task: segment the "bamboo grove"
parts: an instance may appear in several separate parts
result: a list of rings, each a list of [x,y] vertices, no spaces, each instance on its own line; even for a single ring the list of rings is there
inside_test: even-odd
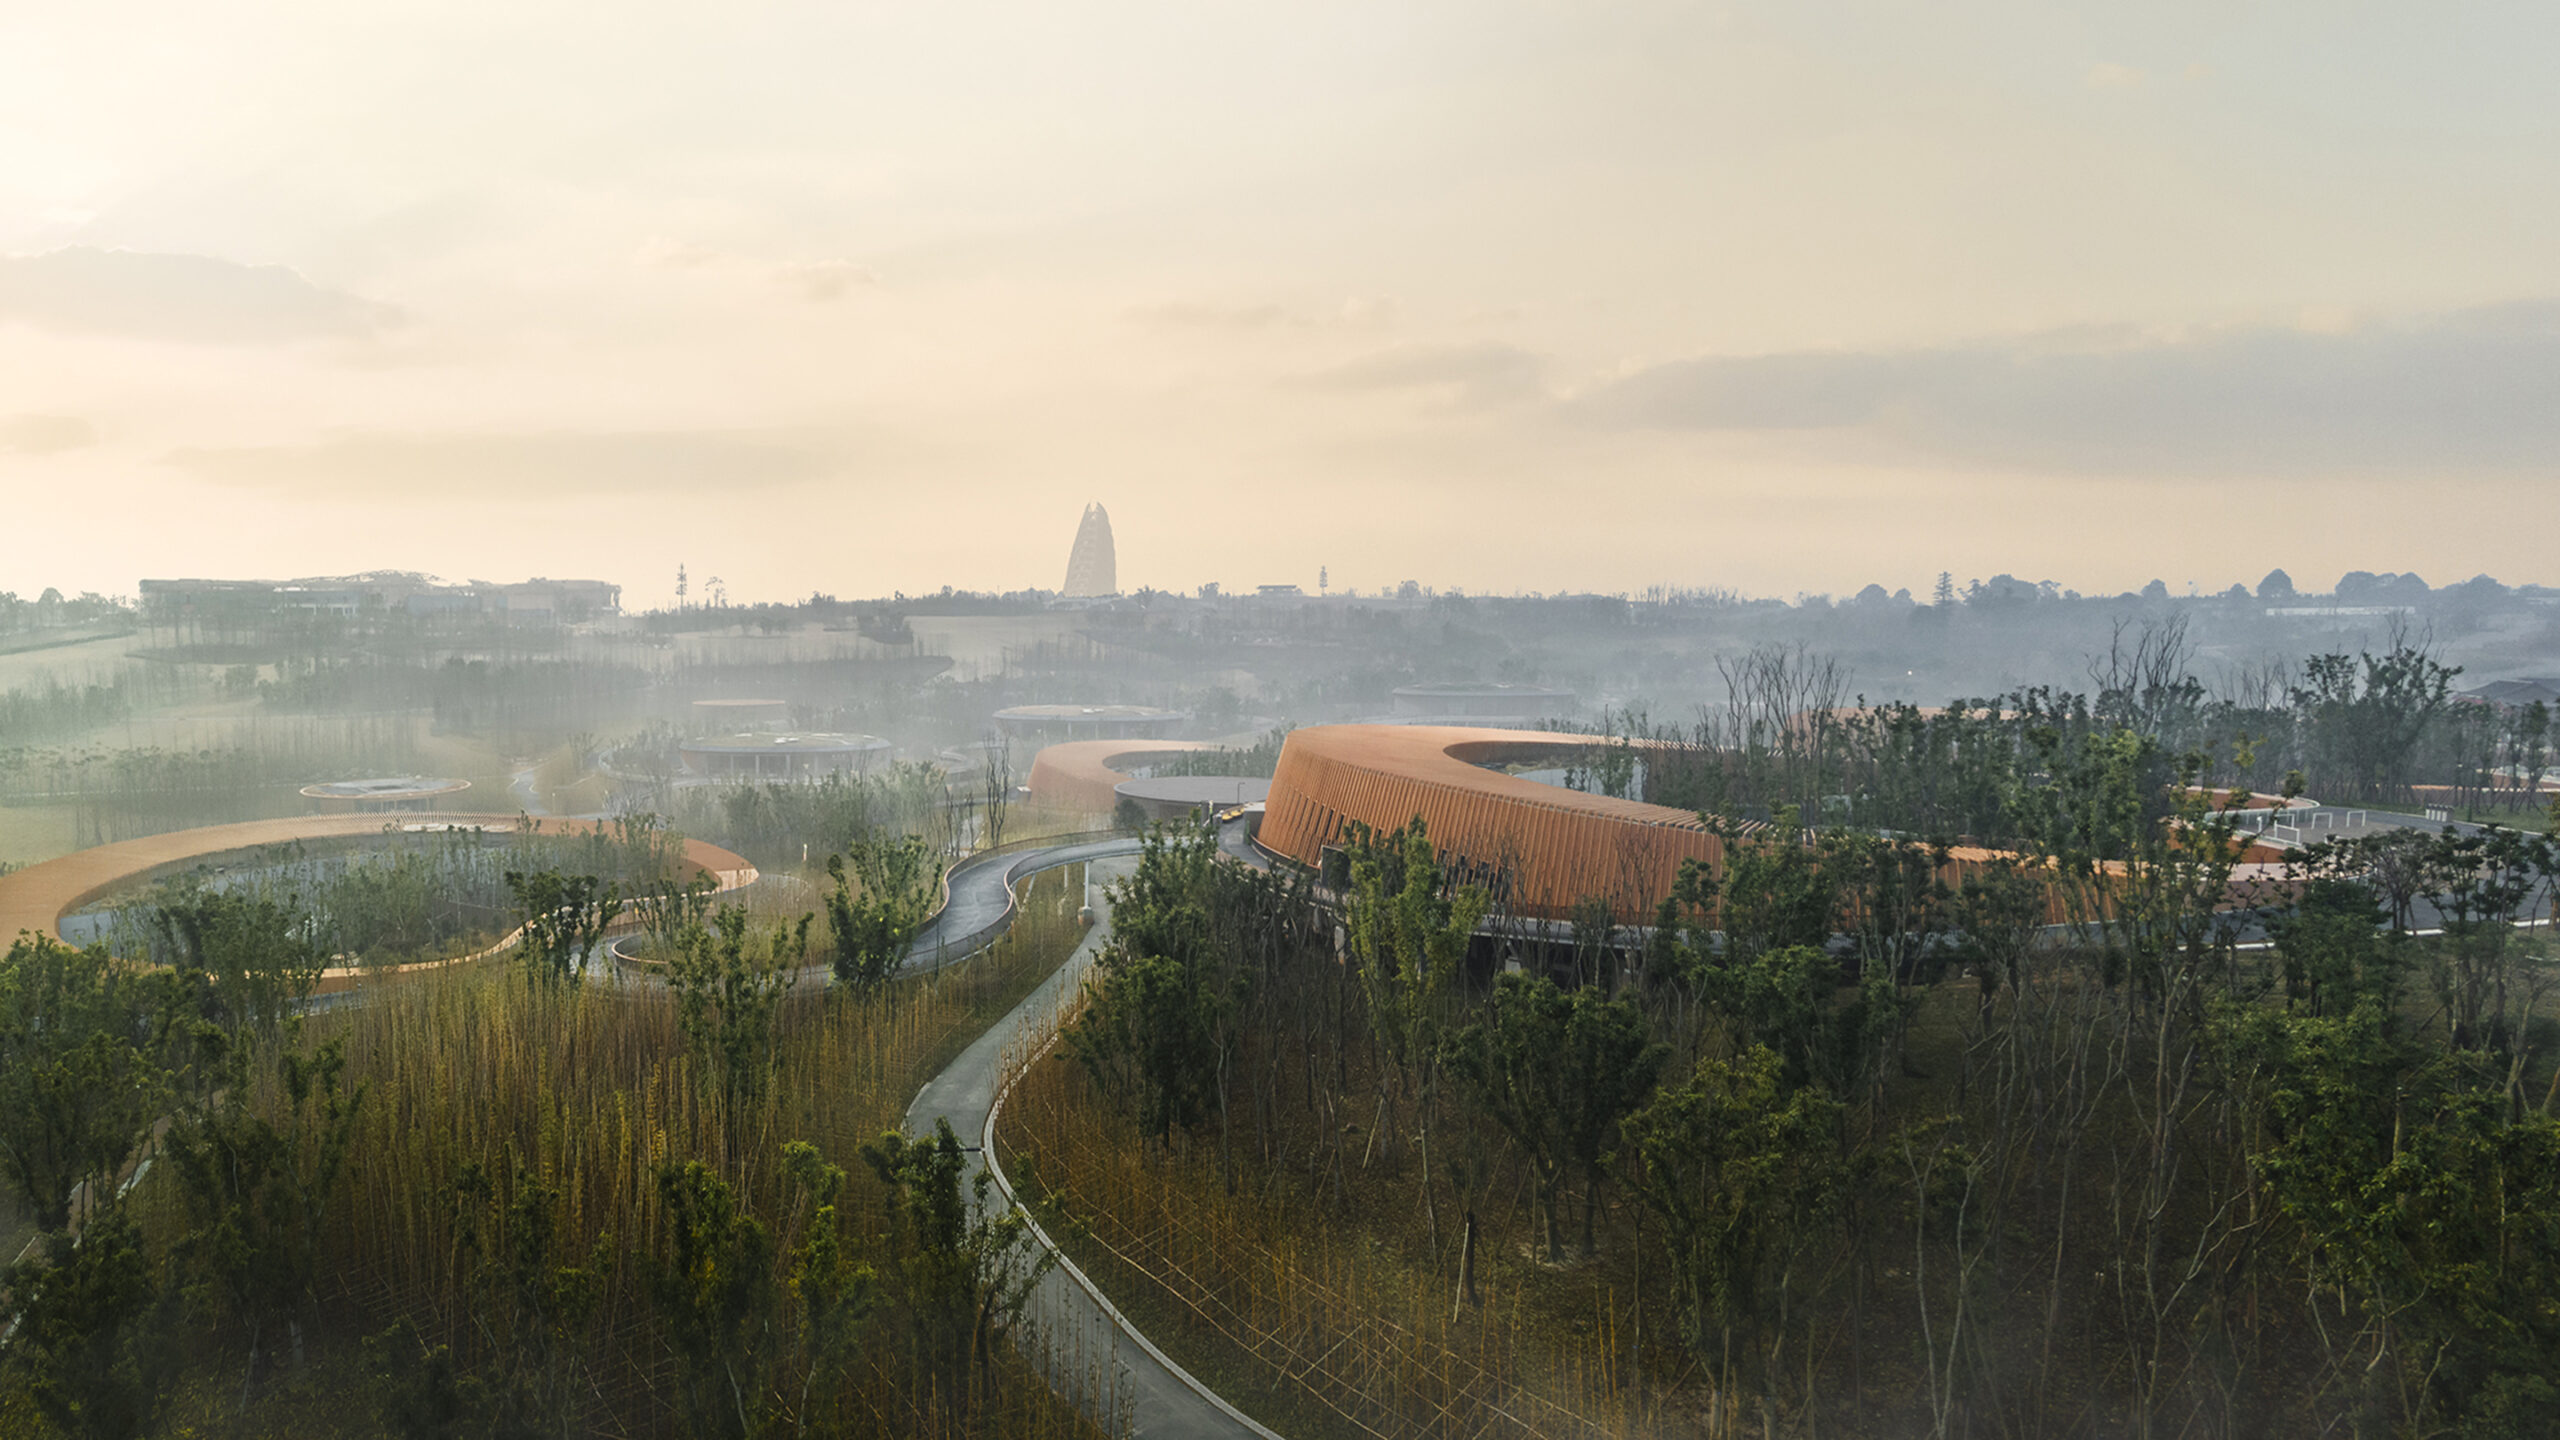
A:
[[[285,858],[245,885],[185,886],[152,896],[156,964],[25,936],[0,961],[0,1180],[41,1233],[6,1277],[0,1430],[13,1435],[1073,1435],[1088,1426],[1052,1395],[1010,1331],[1039,1265],[1017,1218],[973,1209],[956,1141],[898,1132],[907,1095],[1064,959],[1080,938],[1081,872],[1056,870],[1027,882],[1017,924],[990,952],[926,976],[893,977],[876,951],[903,947],[940,883],[939,861],[915,839],[862,839],[821,917],[757,915],[645,868],[567,852],[495,852],[517,945],[497,960],[358,990],[356,1004],[313,1005],[310,988],[341,928],[302,897],[343,905],[349,875],[430,864],[444,880],[493,862],[431,848],[385,860]],[[637,926],[651,963],[619,976],[601,958],[604,937]]]

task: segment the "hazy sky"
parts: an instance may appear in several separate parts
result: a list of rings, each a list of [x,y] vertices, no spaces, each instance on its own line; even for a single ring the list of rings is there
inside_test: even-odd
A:
[[[663,604],[679,560],[743,598],[1058,584],[1082,504],[1111,508],[1124,587],[1291,581],[1535,590],[1717,584],[1777,595],[2010,572],[2091,590],[2254,580],[2275,564],[2318,586],[2350,567],[2560,582],[2560,8],[2522,4],[1567,3],[759,4],[14,4],[0,5],[0,500],[12,546],[0,587],[129,590],[142,574],[287,575],[390,566],[464,576],[599,575]]]

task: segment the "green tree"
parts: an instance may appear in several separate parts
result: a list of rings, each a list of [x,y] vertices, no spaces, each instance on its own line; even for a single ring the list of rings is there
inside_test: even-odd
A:
[[[1927,845],[1893,837],[1838,831],[1823,836],[1824,867],[1840,879],[1837,901],[1838,928],[1855,943],[1861,974],[1877,978],[1894,990],[1932,978],[1945,967],[1957,893],[1943,880],[1951,846]]]
[[[1817,1083],[1837,1090],[1852,1089],[1868,1080],[1895,1015],[1889,986],[1881,999],[1862,989],[1846,1005],[1838,1002],[1843,964],[1823,949],[1798,945],[1762,952],[1742,963],[1713,965],[1703,990],[1708,1008],[1726,1021],[1736,1050],[1763,1045],[1781,1057],[1790,1085]]]
[[[2341,1016],[2241,1012],[2230,1045],[2242,1057],[2267,1123],[2250,1158],[2286,1227],[2279,1237],[2310,1300],[2331,1394],[2364,1430],[2485,1435],[2549,1434],[2560,1366],[2560,1312],[2549,1301],[2560,1289],[2560,1122],[2538,1112],[2518,1114],[2504,1085],[2469,1058],[2390,1039],[2378,1006],[2369,1000]]]
[[[1142,1133],[1162,1143],[1176,1128],[1189,1129],[1222,1104],[1222,1061],[1248,979],[1225,952],[1219,919],[1221,869],[1212,832],[1192,828],[1150,833],[1137,867],[1111,891],[1112,936],[1086,984],[1086,1010],[1066,1035],[1069,1050],[1104,1092],[1133,1105]]]
[[[1984,843],[2008,832],[2003,800],[2013,783],[2019,750],[2014,726],[1997,703],[1959,700],[1942,709],[1924,711],[1904,701],[1856,710],[1842,722],[1845,746],[1856,758],[1852,765],[1853,811],[1858,823],[1931,838],[1970,837]]]
[[[825,902],[834,950],[832,968],[834,984],[866,997],[880,995],[903,963],[907,949],[939,903],[944,875],[943,860],[921,836],[907,835],[893,841],[867,837],[853,846],[848,857],[831,854],[826,865],[833,886]]]
[[[631,904],[656,958],[672,956],[689,927],[708,924],[715,887],[709,875],[698,875],[683,883],[661,878],[651,883],[637,894]]]
[[[774,1270],[775,1246],[769,1229],[749,1212],[738,1193],[701,1161],[665,1162],[657,1179],[664,1212],[667,1253],[648,1265],[649,1290],[677,1368],[678,1408],[689,1435],[745,1437],[760,1433],[772,1399],[767,1379],[779,1309]]]
[[[488,1359],[471,1379],[467,1408],[474,1433],[496,1437],[535,1437],[565,1434],[574,1421],[584,1356],[582,1342],[612,1270],[615,1248],[611,1234],[600,1234],[580,1263],[566,1263],[559,1236],[561,1199],[557,1188],[519,1163],[510,1150],[495,1172],[469,1161],[456,1174],[448,1195],[471,1321]]]
[[[308,1000],[329,957],[318,942],[311,918],[293,903],[272,898],[206,890],[158,907],[154,921],[175,970],[196,980],[195,991],[204,1013],[228,1030],[252,1029],[271,1041]]]
[[[120,1172],[153,1121],[164,1095],[144,1043],[149,1039],[150,1002],[146,980],[98,949],[76,950],[45,937],[23,934],[0,961],[0,1174],[43,1230],[60,1231],[69,1223],[72,1191],[85,1184],[105,1184]]]
[[[138,1229],[120,1203],[110,1202],[91,1212],[76,1242],[63,1233],[48,1234],[44,1259],[11,1265],[4,1278],[14,1342],[7,1353],[7,1371],[20,1382],[39,1412],[65,1434],[96,1440],[124,1440],[149,1428],[165,1393],[165,1377],[176,1364],[173,1330]]]
[[[2380,800],[2405,796],[2412,763],[2429,730],[2450,705],[2450,686],[2462,669],[2441,664],[2427,645],[2395,634],[2391,647],[2380,657],[2368,652],[2316,655],[2305,662],[2301,681],[2287,692],[2309,739],[2316,792],[2330,798]]]
[[[2552,840],[2492,826],[2470,833],[2448,826],[2425,842],[2419,865],[2420,884],[2441,918],[2442,941],[2426,949],[2436,996],[2447,1018],[2449,1043],[2456,1048],[2512,1051],[2521,1023],[2516,992],[2540,989],[2520,966],[2514,923],[2555,870]]]
[[[844,1247],[840,1231],[839,1203],[846,1177],[843,1168],[826,1163],[815,1146],[797,1140],[784,1147],[784,1166],[809,1208],[799,1244],[791,1251],[788,1290],[796,1310],[802,1363],[802,1378],[796,1412],[798,1430],[805,1433],[814,1419],[824,1428],[836,1421],[832,1402],[838,1380],[878,1299],[877,1275],[870,1266],[856,1263]]]
[[[1841,1180],[1835,1149],[1838,1103],[1818,1087],[1787,1085],[1779,1056],[1756,1045],[1732,1061],[1707,1059],[1677,1085],[1667,1085],[1624,1123],[1630,1151],[1629,1181],[1638,1197],[1661,1219],[1679,1296],[1683,1335],[1697,1356],[1722,1374],[1725,1393],[1747,1384],[1762,1396],[1765,1423],[1774,1430],[1776,1374],[1767,1361],[1783,1333],[1802,1279],[1797,1271]]]
[[[576,987],[581,977],[581,966],[595,954],[605,932],[625,907],[620,888],[593,875],[566,875],[555,868],[532,872],[507,871],[505,875],[521,930],[518,948],[529,980],[538,988]]]
[[[1946,925],[1951,897],[1936,875],[1939,849],[1835,831],[1807,840],[1794,828],[1792,811],[1782,811],[1772,838],[1731,837],[1724,874],[1714,887],[1684,874],[1685,902],[1702,911],[1711,892],[1723,923],[1720,934],[1692,932],[1680,958],[1691,993],[1706,1013],[1725,1022],[1735,1049],[1766,1044],[1786,1061],[1790,1083],[1818,1082],[1840,1096],[1873,1085],[1915,1000],[1905,987],[1939,964],[1933,950]],[[1845,927],[1857,949],[1856,990],[1843,1003],[1844,964],[1828,951],[1836,930]]]
[[[1805,842],[1795,810],[1782,808],[1764,836],[1728,834],[1717,913],[1723,936],[1722,956],[1731,963],[1746,963],[1764,952],[1792,947],[1823,947],[1833,935],[1844,879],[1823,848]]]
[[[1142,1135],[1161,1144],[1175,1131],[1195,1126],[1212,1107],[1216,1059],[1206,1007],[1210,1002],[1193,970],[1170,956],[1122,953],[1087,982],[1086,1008],[1066,1035],[1069,1051],[1104,1093],[1132,1110]]]
[[[2036,947],[2038,934],[2048,917],[2049,888],[2045,878],[2016,856],[2002,854],[1968,872],[1949,901],[1949,917],[1959,938],[1952,959],[1961,958],[1974,971],[1980,996],[1977,1021],[1987,1023],[1992,1005],[2003,989],[2013,997],[2020,994],[2024,967]]]
[[[675,1000],[679,1030],[708,1088],[735,1106],[763,1093],[779,1060],[780,1005],[796,981],[796,968],[806,954],[812,915],[761,936],[752,936],[745,908],[722,905],[707,925],[692,922],[678,933],[666,980]]]
[[[2517,793],[2511,803],[2521,807],[2530,807],[2552,758],[2553,718],[2548,703],[2538,700],[2513,711],[2508,717],[2501,739],[2505,776]]]
[[[1425,1174],[1429,1169],[1427,1125],[1440,1036],[1445,1027],[1458,966],[1490,901],[1481,887],[1457,883],[1441,867],[1419,819],[1401,830],[1379,834],[1358,826],[1348,838],[1349,872],[1344,922],[1372,1029],[1387,1062],[1380,1103],[1381,1135],[1392,1136],[1397,1126],[1393,1101],[1399,1095],[1414,1099],[1425,1116]]]
[[[2280,963],[2286,1003],[2302,1013],[2318,1016],[2345,1016],[2370,1001],[2387,1027],[2397,1010],[2409,948],[2407,936],[2379,934],[2386,915],[2366,885],[2355,880],[2322,876],[2304,880],[2292,911],[2273,920],[2269,929]]]
[[[1644,1099],[1668,1055],[1667,1047],[1650,1042],[1641,1013],[1631,1001],[1607,999],[1588,987],[1567,992],[1545,978],[1509,972],[1498,977],[1487,1019],[1451,1033],[1445,1044],[1447,1066],[1530,1165],[1548,1261],[1563,1260],[1559,1214],[1564,1183],[1577,1171],[1584,1182],[1582,1253],[1596,1253],[1597,1194],[1623,1118]]]
[[[902,1319],[917,1390],[957,1413],[975,1409],[986,1367],[1028,1303],[1038,1282],[1057,1261],[1036,1245],[1027,1211],[994,1201],[992,1175],[982,1168],[966,1180],[967,1157],[947,1121],[938,1121],[934,1136],[912,1138],[892,1130],[861,1150],[866,1163],[887,1186],[885,1290]]]
[[[386,1430],[398,1440],[446,1440],[450,1437],[495,1435],[501,1432],[487,1420],[487,1390],[477,1377],[463,1374],[448,1344],[428,1345],[412,1323],[404,1319],[363,1341],[366,1362],[377,1388],[376,1415]]]
[[[309,1055],[286,1049],[275,1057],[273,1090],[262,1095],[254,1062],[262,1047],[247,1037],[222,1055],[222,1082],[201,1105],[179,1116],[168,1131],[166,1150],[188,1209],[189,1227],[175,1249],[191,1295],[201,1308],[245,1327],[248,1353],[243,1395],[253,1387],[261,1358],[279,1326],[290,1335],[296,1365],[303,1359],[303,1323],[316,1299],[320,1236],[347,1162],[356,1114],[365,1096],[364,1086],[347,1087],[343,1046],[333,1039]],[[271,1117],[262,1100],[281,1113]]]

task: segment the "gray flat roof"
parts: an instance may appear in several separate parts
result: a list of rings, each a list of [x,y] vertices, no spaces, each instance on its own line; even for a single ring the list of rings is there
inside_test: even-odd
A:
[[[1267,799],[1271,784],[1270,779],[1254,777],[1183,776],[1162,776],[1125,781],[1115,787],[1115,793],[1135,799],[1184,804],[1217,805],[1258,802]]]
[[[891,741],[863,734],[796,732],[792,733],[752,733],[710,737],[680,742],[680,750],[691,753],[823,753],[879,751],[891,748]]]
[[[1571,697],[1571,692],[1533,684],[1508,682],[1426,682],[1397,687],[1393,694],[1409,696],[1518,696]]]
[[[1036,704],[1006,708],[995,713],[997,719],[1052,719],[1075,720],[1140,719],[1187,719],[1186,712],[1163,708],[1133,705],[1112,705],[1092,706],[1065,704]]]
[[[414,798],[458,792],[469,788],[469,781],[449,778],[383,777],[370,779],[318,783],[303,787],[300,793],[313,798],[386,799]]]

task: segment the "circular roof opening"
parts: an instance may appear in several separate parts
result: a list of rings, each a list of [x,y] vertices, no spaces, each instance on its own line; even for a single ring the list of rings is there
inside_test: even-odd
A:
[[[379,778],[317,783],[303,787],[299,793],[308,798],[359,803],[387,803],[422,800],[457,793],[470,788],[470,782],[462,779],[410,777],[384,777]]]
[[[1268,778],[1185,775],[1148,777],[1124,781],[1115,787],[1116,796],[1136,802],[1150,820],[1176,820],[1194,811],[1210,813],[1266,801],[1272,784]]]
[[[820,732],[749,732],[705,737],[681,742],[678,749],[686,769],[697,774],[736,777],[782,777],[865,771],[894,747],[890,741],[866,734]]]
[[[1008,734],[1045,736],[1051,738],[1099,738],[1164,737],[1190,720],[1189,712],[1141,705],[1030,704],[995,711],[994,720]]]

